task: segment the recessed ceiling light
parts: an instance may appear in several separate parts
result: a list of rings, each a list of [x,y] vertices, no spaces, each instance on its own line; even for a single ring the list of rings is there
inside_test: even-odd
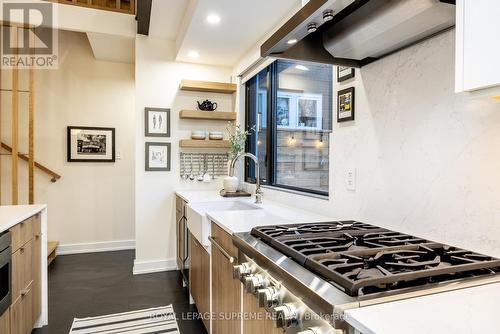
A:
[[[211,14],[206,17],[206,21],[210,24],[216,25],[216,24],[220,23],[221,19],[217,14]]]
[[[288,42],[286,43],[291,45],[297,43],[297,39],[291,39],[287,41]]]
[[[295,68],[299,70],[306,71],[310,70],[309,69],[309,68],[303,65],[296,65]]]
[[[189,51],[188,56],[188,57],[193,58],[198,58],[200,56],[198,52],[193,50],[191,51]]]

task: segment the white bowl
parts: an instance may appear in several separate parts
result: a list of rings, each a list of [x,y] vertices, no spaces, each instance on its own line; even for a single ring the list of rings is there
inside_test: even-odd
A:
[[[201,136],[201,135],[206,136],[206,131],[202,130],[193,130],[192,133],[192,135],[196,135]]]
[[[221,131],[211,131],[210,130],[209,135],[222,136],[223,136],[223,132]]]
[[[222,140],[224,137],[221,135],[209,135],[209,139],[212,140]]]
[[[191,139],[196,140],[204,140],[206,137],[206,135],[197,135],[193,134],[192,136],[191,134]]]

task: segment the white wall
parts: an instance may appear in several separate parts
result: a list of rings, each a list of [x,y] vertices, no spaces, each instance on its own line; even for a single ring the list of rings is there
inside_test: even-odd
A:
[[[51,183],[47,175],[36,171],[36,203],[48,203],[48,240],[57,240],[63,245],[91,243],[90,248],[116,246],[133,245],[134,233],[134,158],[135,151],[134,66],[129,64],[95,61],[86,34],[61,31],[59,37],[59,58],[60,66],[58,70],[38,70],[35,76],[35,152],[36,160],[60,174],[62,178],[56,183]],[[66,163],[66,129],[68,125],[83,126],[103,126],[116,128],[116,149],[121,152],[122,158],[114,163]],[[27,97],[21,93],[20,152],[27,152]],[[3,93],[2,140],[10,144],[10,94]],[[21,174],[20,185],[21,194],[20,203],[27,203],[27,165],[20,160],[19,165]],[[10,180],[10,158],[3,156],[2,180]],[[2,204],[10,204],[10,186],[3,182]],[[10,87],[10,79],[4,76],[3,87]],[[25,90],[27,81],[23,75],[20,81]],[[70,248],[76,250],[81,249],[81,245]]]
[[[233,108],[234,96],[179,91],[179,83],[183,79],[230,82],[231,68],[209,66],[175,62],[175,44],[167,41],[138,35],[136,39],[136,133],[136,171],[135,175],[136,201],[135,227],[136,231],[136,259],[134,269],[135,273],[148,272],[175,268],[176,249],[175,244],[175,219],[174,192],[178,189],[221,189],[221,177],[216,182],[205,184],[194,181],[182,181],[180,177],[179,162],[179,139],[188,139],[192,129],[217,130],[225,130],[225,122],[179,120],[179,110],[184,109],[194,109],[198,100],[210,99],[217,102],[219,111],[229,111]],[[144,138],[144,107],[154,107],[171,108],[171,138]],[[171,172],[144,172],[145,141],[171,142],[172,146]]]
[[[289,194],[265,189],[264,200],[271,198],[293,203],[306,209],[314,208],[318,213],[329,214],[338,219],[355,219],[490,254],[499,257],[500,251],[500,102],[485,98],[475,100],[467,94],[454,94],[454,30],[357,70],[355,79],[335,87],[334,91],[354,85],[356,89],[356,121],[342,124],[335,123],[330,145],[331,176],[329,200],[321,200]],[[346,190],[345,173],[348,168],[357,168],[357,191]]]

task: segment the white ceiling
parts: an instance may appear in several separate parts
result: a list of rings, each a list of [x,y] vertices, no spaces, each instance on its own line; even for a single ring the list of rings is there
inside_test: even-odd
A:
[[[153,0],[152,3],[150,23],[149,36],[174,41],[177,37],[178,31],[185,14],[189,1],[190,0]]]
[[[127,63],[134,63],[135,57],[135,39],[131,38],[107,34],[88,32],[87,35],[89,41],[94,55],[96,59],[100,60]]]
[[[301,0],[153,0],[150,30],[150,36],[171,40],[176,40],[177,50],[177,60],[181,61],[228,66],[232,66],[253,46],[281,22],[291,12],[301,7]],[[208,14],[218,14],[221,18],[221,22],[217,25],[210,25],[205,21]],[[196,51],[201,55],[196,60],[188,57],[189,51]]]

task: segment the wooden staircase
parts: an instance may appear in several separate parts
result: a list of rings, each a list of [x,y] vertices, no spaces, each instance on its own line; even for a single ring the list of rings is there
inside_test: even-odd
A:
[[[56,256],[56,250],[59,243],[54,241],[49,241],[48,244],[48,250],[47,254],[48,254],[47,264],[49,267],[51,263],[55,260]]]
[[[0,68],[0,124],[2,120],[2,113],[6,111],[2,110],[2,106],[10,105],[9,112],[11,116],[10,146],[0,141],[0,148],[10,153],[11,174],[9,181],[11,188],[11,202],[8,204],[19,205],[18,163],[19,159],[27,162],[28,168],[28,204],[35,204],[35,195],[34,188],[35,180],[34,169],[36,168],[49,175],[54,183],[62,177],[43,165],[35,161],[34,138],[34,128],[35,106],[34,100],[35,88],[35,69],[31,67],[24,69],[27,73],[27,82],[20,86],[19,69],[16,64],[11,69],[10,87],[2,87],[2,83],[10,81],[1,79],[5,72]],[[19,152],[19,119],[20,109],[19,94],[27,94],[28,100],[27,112],[28,126],[28,154],[23,154]],[[7,22],[1,21],[2,29],[7,30],[10,35],[15,46],[19,46],[19,35],[24,35],[26,27],[11,25]],[[57,242],[49,242],[48,245],[49,264],[55,259],[55,250],[58,244]],[[30,34],[29,41],[30,45],[34,45],[34,34]],[[8,105],[1,102],[5,99],[10,100]],[[120,6],[120,0],[116,0],[116,5]],[[21,86],[28,87],[27,90],[20,89]],[[0,175],[2,175],[1,170],[1,160],[0,163]],[[131,0],[127,2],[132,6]],[[0,132],[0,139],[3,139]],[[0,193],[0,203],[2,198]]]
[[[96,9],[105,10],[123,13],[128,14],[135,14],[135,0],[44,0],[46,1],[64,4],[84,7]]]

